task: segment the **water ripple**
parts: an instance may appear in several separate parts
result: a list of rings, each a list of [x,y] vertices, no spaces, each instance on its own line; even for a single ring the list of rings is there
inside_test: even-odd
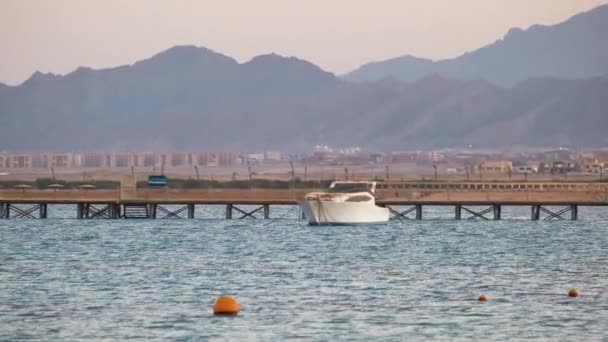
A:
[[[229,340],[393,340],[464,339],[487,340],[561,339],[572,340],[602,340],[608,327],[608,243],[606,214],[599,209],[585,213],[581,221],[548,222],[516,221],[482,222],[440,220],[395,222],[380,226],[330,227],[310,227],[296,220],[258,221],[194,220],[170,221],[56,220],[0,220],[0,340],[40,339],[49,340],[105,339],[118,340],[214,339]],[[234,294],[244,308],[238,317],[216,317],[210,312],[213,300],[223,294]],[[582,295],[574,300],[566,296],[570,287],[577,287]],[[475,300],[483,292],[491,299],[483,304]]]

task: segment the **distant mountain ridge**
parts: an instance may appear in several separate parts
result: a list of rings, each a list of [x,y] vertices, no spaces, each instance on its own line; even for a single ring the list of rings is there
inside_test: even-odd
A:
[[[387,77],[392,77],[405,81],[412,81],[430,74],[436,73],[448,77],[467,80],[482,79],[504,86],[510,86],[534,77],[586,78],[608,74],[608,44],[606,40],[606,32],[608,32],[608,5],[603,5],[587,12],[576,15],[564,22],[551,26],[534,25],[526,30],[511,28],[504,38],[481,48],[464,54],[456,58],[436,61],[407,56],[390,59],[385,61],[369,63],[343,76],[346,81],[374,81]]]
[[[260,110],[267,114],[263,120],[270,120],[279,107],[287,111],[290,102],[299,100],[309,94],[321,92],[325,86],[333,86],[340,82],[333,74],[324,71],[312,64],[295,58],[286,58],[271,54],[259,56],[246,63],[239,64],[233,59],[204,48],[189,46],[176,46],[132,65],[98,70],[79,68],[64,76],[36,72],[20,86],[0,88],[0,148],[23,149],[121,148],[178,148],[208,146],[215,148],[237,146],[248,137],[256,126],[282,121],[282,116],[264,124]],[[240,129],[244,131],[232,137],[225,137]]]
[[[36,72],[20,86],[0,87],[0,150],[22,151],[42,150],[147,150],[170,149],[191,150],[228,149],[252,150],[261,149],[298,150],[321,144],[338,146],[355,145],[377,149],[398,149],[474,145],[490,147],[517,145],[543,146],[608,144],[605,129],[608,125],[608,77],[573,80],[550,78],[534,78],[508,88],[480,80],[466,81],[448,78],[435,74],[407,83],[392,79],[363,83],[347,82],[304,60],[272,54],[259,56],[241,65],[233,59],[204,48],[180,45],[132,65],[100,70],[80,68],[64,76]]]

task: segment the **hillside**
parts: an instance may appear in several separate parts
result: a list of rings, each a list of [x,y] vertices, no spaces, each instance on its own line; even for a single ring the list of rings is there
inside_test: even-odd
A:
[[[315,144],[352,145],[382,149],[474,145],[483,146],[527,145],[539,146],[607,144],[605,129],[608,125],[608,77],[579,80],[538,78],[519,83],[511,88],[497,86],[485,81],[462,81],[433,75],[408,83],[389,79],[363,84],[346,82],[306,61],[271,54],[259,56],[241,65],[231,58],[204,48],[180,45],[132,65],[100,70],[80,68],[65,76],[36,73],[20,86],[0,88],[0,150],[60,150],[243,149],[248,150],[269,148],[284,150],[309,148]]]
[[[344,75],[344,79],[352,81],[374,81],[387,77],[392,77],[405,81],[411,81],[435,73],[451,78],[470,80],[481,79],[504,86],[510,86],[528,79],[537,77],[578,78],[589,78],[608,74],[608,44],[606,44],[606,32],[608,32],[608,5],[604,5],[587,12],[579,14],[562,23],[551,26],[536,25],[524,30],[514,27],[502,39],[453,59],[441,60],[435,62],[410,56],[399,57],[380,62],[369,63],[348,74]]]

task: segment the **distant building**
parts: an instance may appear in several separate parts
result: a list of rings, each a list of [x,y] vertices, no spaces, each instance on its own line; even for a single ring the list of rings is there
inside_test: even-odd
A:
[[[116,168],[128,168],[130,165],[130,157],[129,153],[115,153],[111,154],[111,167]]]
[[[608,163],[597,161],[599,160],[593,160],[595,161],[586,162],[583,166],[582,171],[589,174],[603,174],[606,169],[606,167]]]
[[[23,154],[17,154],[15,155],[10,155],[9,158],[10,158],[9,165],[10,168],[20,169],[25,168],[31,168],[32,166],[32,159],[31,155]]]
[[[132,167],[142,167],[143,165],[143,158],[140,154],[136,153],[131,153],[129,156],[129,165]]]
[[[228,166],[236,164],[236,162],[238,154],[233,152],[221,152],[217,153],[219,160],[220,167],[221,166]]]
[[[282,158],[282,156],[280,152],[274,151],[265,151],[264,154],[264,160],[273,161],[280,161]]]
[[[197,155],[196,153],[192,153],[188,152],[190,153],[186,153],[186,164],[190,166],[194,166],[199,165]]]
[[[68,153],[55,153],[51,155],[51,166],[55,168],[70,168],[73,166],[72,161],[72,154]]]
[[[510,161],[500,160],[502,161],[485,161],[481,164],[479,166],[479,170],[483,173],[507,173],[512,171],[513,167],[512,162]]]
[[[170,154],[166,153],[160,153],[159,155],[158,153],[156,160],[156,165],[154,166],[157,166],[161,168],[165,168],[169,166],[170,166],[171,156]]]
[[[464,168],[446,168],[445,170],[446,174],[453,175],[459,175],[466,174],[466,169]]]
[[[432,162],[437,162],[443,159],[444,158],[443,154],[440,151],[434,150],[427,152],[427,158]]]
[[[5,154],[0,154],[0,169],[5,168],[10,168],[10,159],[9,155]]]
[[[81,168],[83,165],[83,154],[77,153],[79,154],[73,154],[72,157],[72,167],[77,168]]]
[[[212,167],[216,167],[220,165],[219,159],[219,155],[216,153],[206,153],[205,156],[206,156],[205,161],[205,165],[208,166]]]
[[[145,154],[139,156],[140,160],[140,165],[138,166],[149,167],[153,167],[156,163],[156,155],[153,153],[143,153]]]
[[[390,157],[390,162],[393,163],[412,163],[417,161],[418,157],[418,153],[414,152],[391,152]]]
[[[550,166],[548,171],[553,174],[560,174],[578,171],[580,170],[580,168],[578,164],[574,162],[558,160],[549,164],[549,167]]]
[[[86,168],[101,168],[106,167],[105,161],[106,159],[104,154],[100,153],[86,153],[82,155],[82,166]]]
[[[49,168],[49,159],[50,159],[48,154],[35,154],[37,155],[32,155],[32,168],[36,168],[43,169]]]
[[[171,162],[170,165],[174,167],[186,165],[188,153],[171,153],[170,158]]]
[[[259,164],[264,162],[265,158],[264,154],[262,153],[253,153],[247,155],[247,160],[248,164]]]

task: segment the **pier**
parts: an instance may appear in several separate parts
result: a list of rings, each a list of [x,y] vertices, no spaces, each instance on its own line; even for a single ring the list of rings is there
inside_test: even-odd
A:
[[[0,189],[0,219],[47,219],[52,206],[59,205],[69,205],[74,207],[74,218],[83,219],[172,219],[177,218],[196,219],[196,208],[203,206],[223,206],[226,219],[271,219],[274,206],[297,206],[306,194],[320,189],[175,189],[165,188],[155,189],[145,188],[139,189],[126,183],[119,189]],[[530,207],[530,220],[578,220],[580,207],[608,207],[608,182],[539,182],[533,183],[485,182],[391,182],[379,184],[376,196],[376,204],[390,208],[394,220],[425,219],[424,207],[453,207],[453,214],[449,218],[460,220],[498,220],[505,219],[503,208],[511,206]]]

